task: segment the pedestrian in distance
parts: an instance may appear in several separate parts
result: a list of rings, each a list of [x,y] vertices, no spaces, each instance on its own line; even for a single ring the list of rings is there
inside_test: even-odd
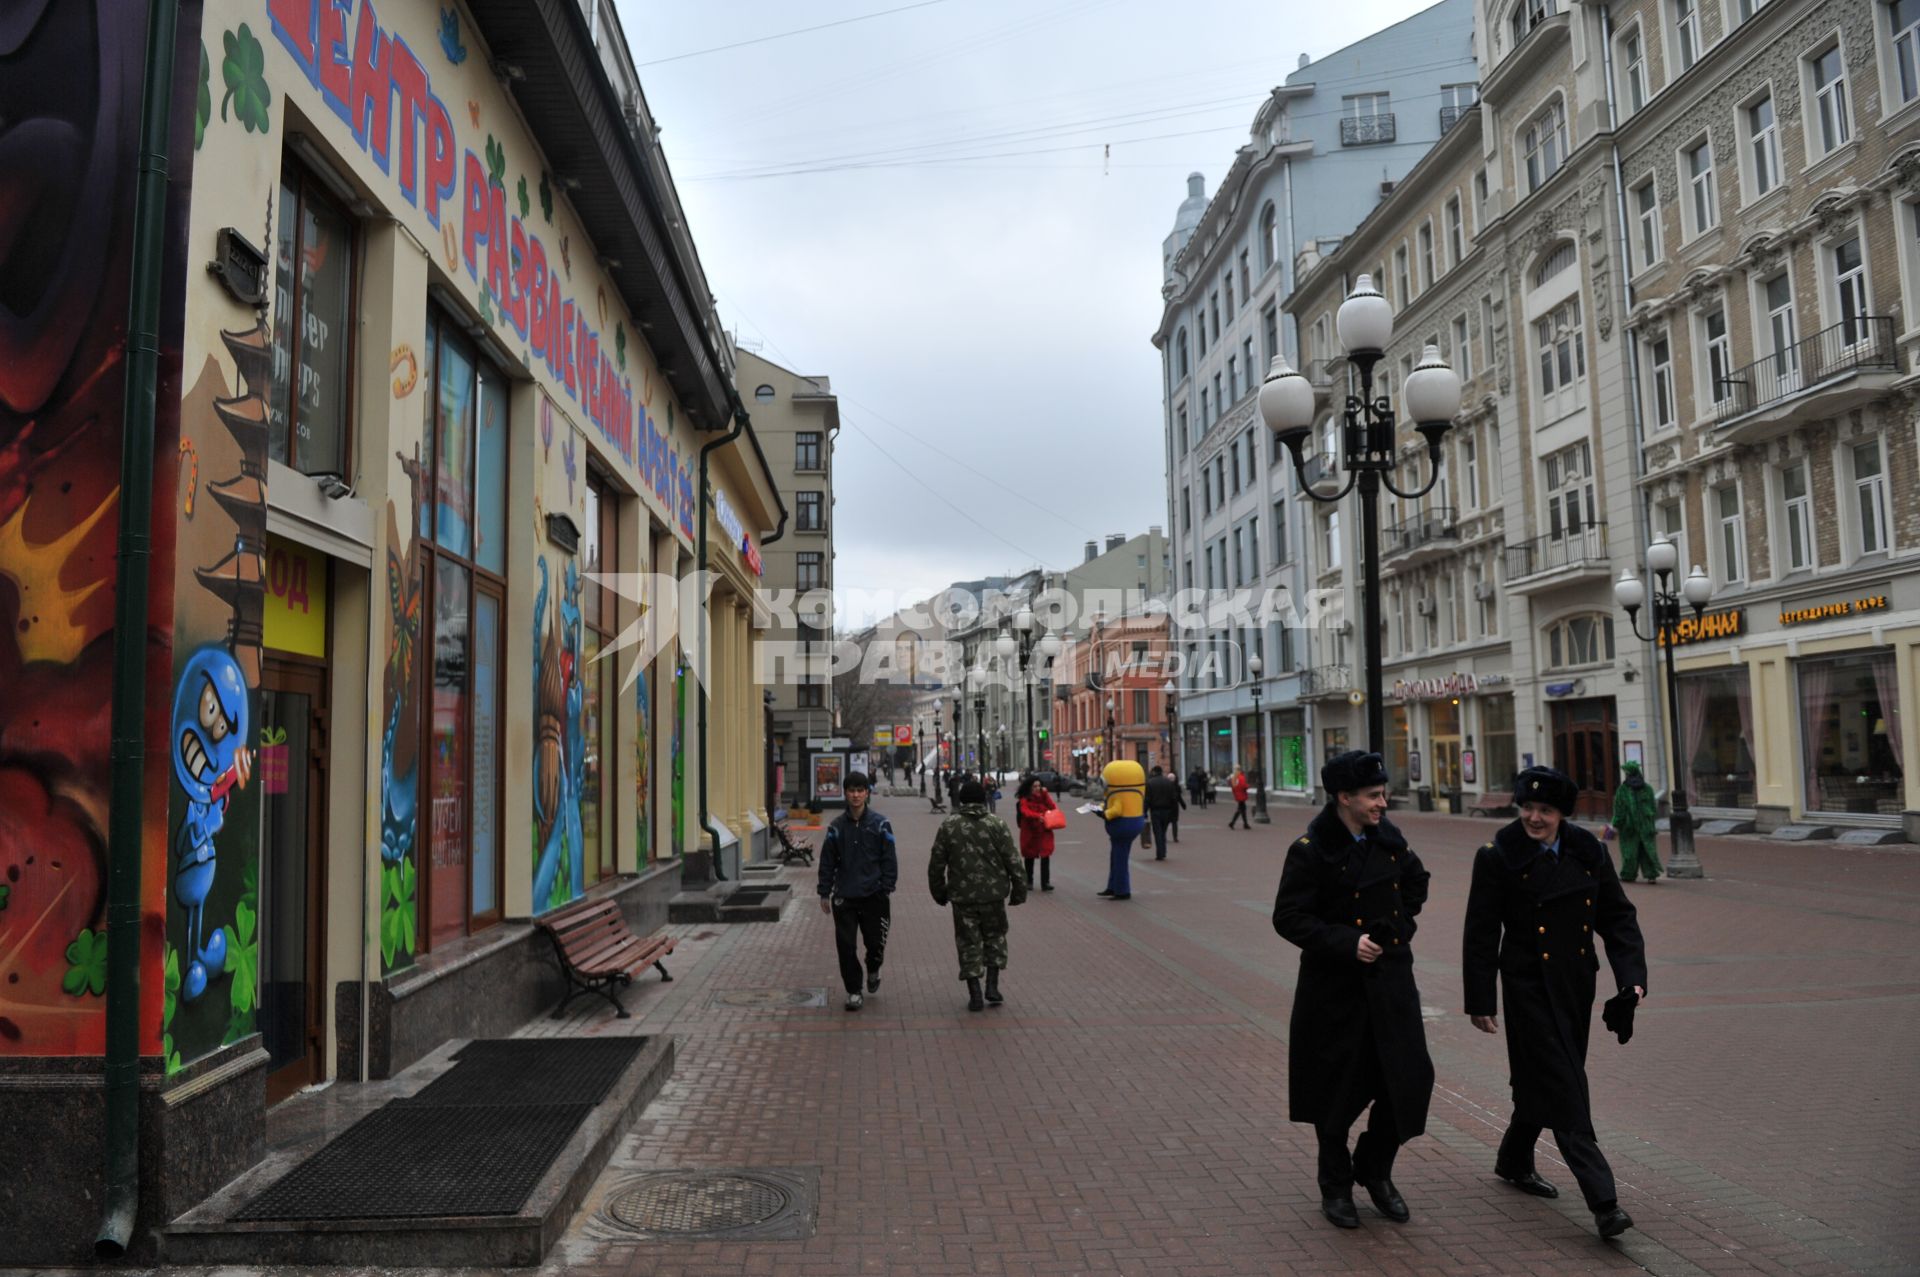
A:
[[[1514,798],[1521,815],[1480,848],[1474,860],[1463,940],[1465,1009],[1476,1029],[1497,1034],[1496,978],[1504,996],[1506,1045],[1515,1111],[1494,1164],[1495,1175],[1530,1195],[1555,1198],[1559,1192],[1535,1171],[1534,1146],[1542,1130],[1550,1128],[1604,1239],[1616,1236],[1633,1225],[1618,1203],[1613,1175],[1595,1139],[1585,1067],[1601,939],[1619,996],[1609,1001],[1605,1018],[1624,1044],[1631,1033],[1632,1008],[1646,995],[1647,972],[1643,940],[1636,917],[1602,842],[1570,820],[1579,794],[1575,781],[1551,767],[1533,767],[1519,773]]]
[[[1274,930],[1302,950],[1289,1034],[1289,1118],[1314,1125],[1319,1148],[1318,1177],[1324,1215],[1336,1226],[1351,1229],[1360,1226],[1352,1192],[1355,1181],[1364,1185],[1377,1210],[1394,1222],[1405,1223],[1411,1214],[1390,1176],[1400,1146],[1424,1133],[1434,1081],[1413,967],[1415,920],[1427,900],[1430,875],[1387,815],[1388,773],[1380,755],[1347,750],[1326,762],[1321,777],[1330,800],[1288,850],[1273,911]],[[1349,1152],[1347,1133],[1370,1104],[1367,1126]]]
[[[822,911],[832,915],[841,977],[847,994],[845,1009],[856,1012],[863,1006],[862,966],[855,938],[865,943],[865,994],[878,993],[890,924],[890,897],[897,884],[898,860],[894,836],[888,821],[870,807],[871,779],[858,770],[848,774],[843,786],[848,807],[830,824],[822,843],[817,888]]]
[[[1054,831],[1048,824],[1048,813],[1059,809],[1052,795],[1038,777],[1030,775],[1023,779],[1016,793],[1016,817],[1019,829],[1019,851],[1024,862],[1026,886],[1030,889],[1034,887],[1036,861],[1039,867],[1040,891],[1047,892],[1054,890],[1050,880],[1050,863],[1054,850]]]
[[[1217,779],[1209,769],[1203,773],[1203,806],[1213,806],[1217,800]]]
[[[1622,882],[1634,882],[1642,871],[1648,883],[1657,882],[1663,871],[1657,853],[1656,809],[1653,788],[1644,780],[1639,762],[1628,761],[1623,765],[1624,779],[1615,794],[1611,824],[1619,840],[1621,862],[1619,876]]]
[[[1248,815],[1247,804],[1250,787],[1243,769],[1236,768],[1231,784],[1231,792],[1236,804],[1236,810],[1227,827],[1232,830],[1235,821],[1239,821],[1242,828],[1250,830],[1250,821]]]
[[[1154,766],[1146,783],[1146,802],[1156,860],[1166,859],[1168,831],[1172,830],[1174,843],[1178,842],[1178,813],[1186,804],[1179,782],[1167,775],[1160,766]]]
[[[952,909],[960,978],[968,984],[968,1010],[975,1012],[1003,1003],[998,977],[1008,964],[1008,906],[1023,904],[1028,890],[1010,830],[986,808],[986,791],[979,780],[969,780],[959,789],[957,810],[940,824],[933,843],[928,872],[929,889],[936,904]]]
[[[1106,790],[1103,814],[1110,845],[1110,870],[1107,888],[1096,894],[1113,900],[1126,900],[1131,898],[1129,857],[1133,841],[1140,836],[1145,826],[1145,773],[1138,761],[1116,760],[1104,766],[1102,777]]]
[[[1189,772],[1186,782],[1192,801],[1192,806],[1197,809],[1203,805],[1203,794],[1205,782],[1205,774],[1200,768],[1196,767]]]

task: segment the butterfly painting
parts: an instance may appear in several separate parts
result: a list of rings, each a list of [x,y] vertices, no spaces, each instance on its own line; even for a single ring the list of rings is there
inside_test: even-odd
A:
[[[394,629],[389,660],[398,668],[400,685],[404,687],[410,682],[414,654],[421,627],[422,588],[418,577],[408,569],[407,561],[398,554],[390,543],[387,549],[387,574]]]
[[[458,14],[456,9],[449,7],[440,10],[439,40],[444,53],[451,64],[458,65],[464,61],[467,56],[467,50],[462,42]]]
[[[568,483],[569,495],[569,505],[573,504],[575,479],[577,474],[575,439],[570,431],[563,440],[563,464]]]

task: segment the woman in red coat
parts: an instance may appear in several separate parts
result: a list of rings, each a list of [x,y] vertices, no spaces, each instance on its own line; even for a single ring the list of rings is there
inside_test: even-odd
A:
[[[1040,862],[1040,891],[1053,891],[1050,881],[1050,859],[1054,849],[1054,831],[1046,826],[1046,814],[1058,807],[1052,795],[1038,777],[1028,776],[1022,781],[1017,794],[1017,804],[1020,851],[1025,863],[1028,888],[1033,888],[1035,861]]]
[[[1247,802],[1250,790],[1248,781],[1243,769],[1236,769],[1232,780],[1231,791],[1236,804],[1236,812],[1230,820],[1228,828],[1233,829],[1237,820],[1241,827],[1250,830],[1250,822],[1248,817]]]

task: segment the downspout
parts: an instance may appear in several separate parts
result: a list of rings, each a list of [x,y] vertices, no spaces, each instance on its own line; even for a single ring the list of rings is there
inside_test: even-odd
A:
[[[108,962],[105,1027],[105,1210],[95,1242],[99,1259],[119,1259],[126,1253],[139,1210],[140,981],[144,735],[152,496],[169,136],[177,0],[149,0],[133,231],[126,352],[111,703],[111,779],[108,840]]]
[[[697,703],[697,719],[701,756],[698,792],[699,822],[711,840],[713,873],[716,881],[727,881],[722,864],[720,835],[709,810],[709,773],[710,745],[708,733],[708,702],[712,693],[704,680],[711,672],[708,667],[709,627],[709,600],[703,598],[700,603],[698,627],[698,669],[705,672]],[[749,417],[736,398],[733,407],[733,427],[729,432],[703,444],[699,454],[699,473],[697,531],[698,556],[696,572],[707,572],[710,539],[709,528],[710,511],[709,480],[710,455],[717,449],[739,438],[748,426]]]
[[[1608,114],[1611,170],[1618,228],[1617,243],[1621,289],[1620,327],[1623,343],[1623,354],[1628,374],[1630,410],[1633,426],[1634,524],[1640,545],[1651,545],[1651,524],[1639,481],[1645,477],[1643,405],[1636,352],[1628,333],[1626,320],[1634,303],[1623,169],[1617,140],[1618,118],[1613,78],[1611,10],[1602,6],[1603,66]],[[1665,764],[1664,706],[1658,694],[1648,694],[1647,702],[1657,757]],[[1652,643],[1645,645],[1649,683],[1658,678],[1657,654]]]
[[[775,782],[774,728],[773,709],[766,699],[772,695],[766,691],[763,695],[763,734],[765,739],[763,769],[763,800],[770,822],[777,805],[778,794]],[[786,535],[789,513],[776,488],[773,489],[780,506],[778,525],[771,534],[763,536],[761,543],[763,548],[779,541]],[[749,419],[747,423],[747,437],[753,444],[755,453],[762,463],[763,471],[770,477],[772,473]]]

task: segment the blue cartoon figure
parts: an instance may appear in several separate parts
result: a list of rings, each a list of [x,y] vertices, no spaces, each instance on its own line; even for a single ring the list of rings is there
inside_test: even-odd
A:
[[[252,771],[252,755],[245,746],[249,728],[248,687],[240,666],[225,648],[208,647],[190,657],[177,684],[169,746],[176,778],[188,798],[186,813],[175,835],[174,895],[188,917],[185,950],[189,956],[181,987],[181,998],[192,1001],[204,992],[209,976],[222,972],[227,956],[224,930],[216,927],[203,943],[204,906],[214,882],[216,866],[214,838],[222,827],[231,789],[246,785]]]
[[[569,561],[553,627],[545,623],[550,578],[545,558],[538,560],[540,583],[534,604],[536,743],[533,767],[536,861],[533,899],[536,909],[543,909],[584,892],[584,840],[579,807],[584,786],[585,742],[582,724],[584,701],[580,582],[575,564]]]

